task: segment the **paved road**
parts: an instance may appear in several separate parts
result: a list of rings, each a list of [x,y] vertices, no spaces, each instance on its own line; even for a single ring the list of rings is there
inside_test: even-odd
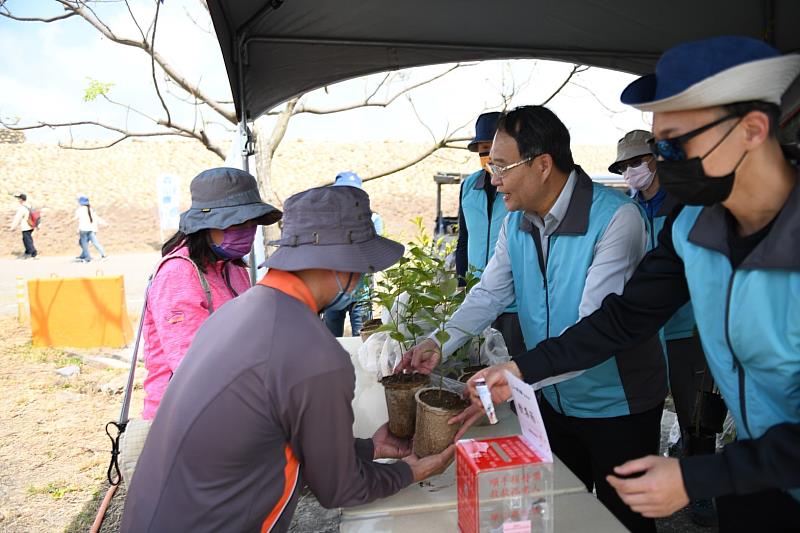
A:
[[[65,256],[45,257],[34,260],[12,259],[0,259],[0,315],[17,314],[16,286],[18,275],[25,280],[38,278],[61,277],[90,277],[100,275],[120,275],[124,277],[125,290],[129,312],[138,317],[143,301],[143,295],[148,275],[160,256],[158,252],[114,255],[103,261],[96,260],[89,263],[74,263],[72,257]]]

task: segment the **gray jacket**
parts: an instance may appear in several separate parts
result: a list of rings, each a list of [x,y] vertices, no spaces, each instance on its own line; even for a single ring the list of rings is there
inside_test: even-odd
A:
[[[150,431],[128,493],[121,532],[166,531],[260,531],[263,524],[275,531],[287,531],[296,506],[300,487],[305,483],[325,507],[352,506],[393,494],[413,482],[412,470],[406,463],[374,464],[372,440],[352,437],[353,414],[351,406],[355,382],[354,370],[350,358],[308,305],[274,288],[258,285],[224,305],[203,324],[169,386]]]

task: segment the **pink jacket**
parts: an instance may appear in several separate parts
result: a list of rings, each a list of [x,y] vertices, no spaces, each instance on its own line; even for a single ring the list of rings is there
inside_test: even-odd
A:
[[[194,267],[187,260],[173,259],[162,264],[153,280],[149,291],[147,308],[143,324],[144,358],[148,373],[144,383],[145,397],[142,418],[146,420],[153,419],[170,379],[187,351],[196,332],[209,315],[206,296]],[[226,302],[250,288],[248,270],[228,263],[227,270],[231,286],[236,294],[230,290],[223,276],[223,260],[206,267],[205,277],[210,288],[214,310],[218,309]],[[188,256],[188,249],[182,246],[172,254]]]

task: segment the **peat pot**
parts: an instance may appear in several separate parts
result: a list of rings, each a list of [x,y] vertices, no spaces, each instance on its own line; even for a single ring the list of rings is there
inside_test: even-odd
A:
[[[422,457],[439,453],[452,444],[456,433],[459,428],[458,424],[448,425],[447,420],[459,413],[468,406],[468,403],[455,393],[440,388],[424,388],[417,391],[416,396],[416,430],[414,434],[413,451],[417,456]]]
[[[421,374],[405,374],[399,373],[382,378],[381,383],[384,388],[389,420],[389,431],[397,437],[407,439],[414,435],[416,414],[417,410],[415,396],[417,392],[428,384],[429,376]]]

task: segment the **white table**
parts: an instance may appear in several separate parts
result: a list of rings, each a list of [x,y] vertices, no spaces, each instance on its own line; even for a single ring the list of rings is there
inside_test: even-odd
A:
[[[349,516],[343,514],[340,529],[340,533],[366,533],[389,532],[418,533],[438,533],[458,531],[456,508],[446,510],[434,510],[403,514],[388,513],[383,515],[366,517]],[[584,491],[583,493],[561,494],[554,498],[554,514],[553,533],[625,533],[627,529],[592,495]]]
[[[424,510],[453,509],[457,506],[457,497],[455,475],[455,462],[444,473],[419,483],[414,483],[392,496],[364,505],[342,509],[342,517],[364,517],[398,513],[420,512]],[[516,417],[507,405],[497,407],[499,421],[497,425],[473,426],[467,433],[464,438],[481,438],[519,434],[519,425]],[[554,461],[554,494],[586,493],[586,486],[555,456]]]
[[[457,531],[455,463],[443,473],[420,483],[414,483],[392,496],[364,505],[342,509],[341,532],[362,532],[395,531],[400,532]],[[555,512],[554,532],[589,531],[599,533],[623,532],[627,531],[596,498],[587,492],[585,486],[555,455],[553,488]],[[353,404],[355,417],[354,434],[358,437],[370,437],[378,427],[388,420],[382,386],[377,381],[376,377],[363,370],[356,355],[362,343],[359,337],[339,338],[343,347],[350,353],[356,372],[356,388]],[[506,403],[497,408],[499,422],[494,425],[474,426],[466,433],[465,438],[481,438],[520,434],[519,421]]]

